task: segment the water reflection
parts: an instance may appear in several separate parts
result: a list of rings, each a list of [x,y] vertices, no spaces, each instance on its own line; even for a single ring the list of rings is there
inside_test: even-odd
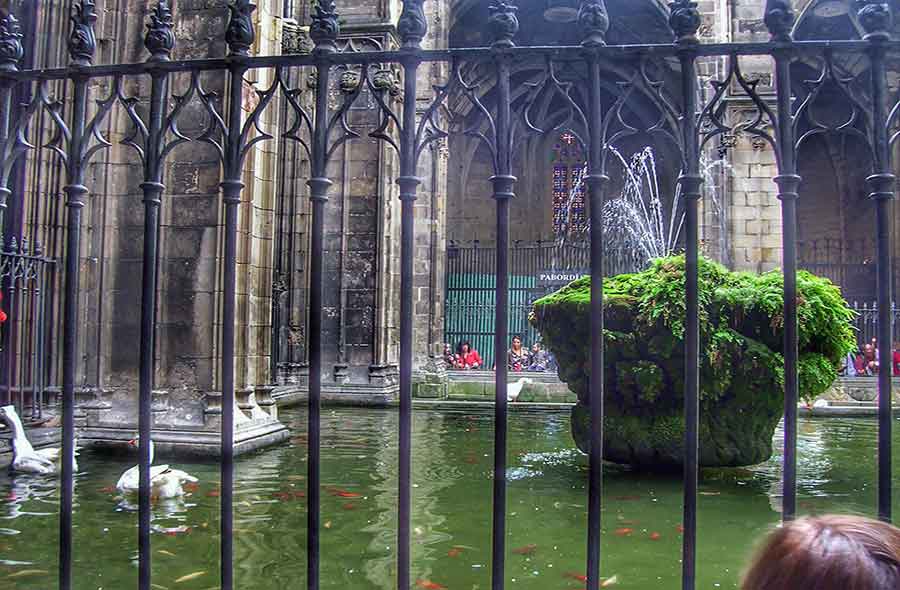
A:
[[[488,588],[490,583],[492,416],[484,411],[461,409],[457,411],[417,411],[413,418],[412,577],[421,587]],[[340,409],[322,414],[322,588],[393,589],[396,575],[397,418],[394,410]],[[521,590],[576,590],[583,586],[586,508],[586,460],[572,444],[566,413],[512,413],[509,436],[508,542],[507,577]],[[289,444],[240,458],[236,467],[235,510],[235,566],[237,587],[279,590],[305,581],[306,523],[306,416],[301,410],[282,413],[295,435]],[[618,575],[620,588],[677,587],[680,574],[681,479],[656,476],[609,465],[604,476],[603,551],[604,576]],[[780,457],[754,468],[703,471],[700,490],[699,586],[732,588],[754,538],[778,521],[780,506]],[[136,581],[136,514],[109,492],[119,475],[133,460],[85,454],[76,487],[75,586],[77,590],[132,587]],[[875,421],[803,420],[799,435],[799,505],[802,512],[847,511],[872,514],[875,504]],[[153,581],[162,587],[201,590],[216,586],[218,579],[218,468],[217,464],[178,464],[200,478],[200,485],[180,502],[156,505],[153,518]],[[0,473],[0,590],[55,587],[58,493],[56,480],[30,476],[12,477]],[[776,434],[776,454],[780,455],[781,431]]]

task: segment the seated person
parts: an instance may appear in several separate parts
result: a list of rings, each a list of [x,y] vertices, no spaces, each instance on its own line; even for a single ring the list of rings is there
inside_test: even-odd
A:
[[[544,350],[539,342],[535,342],[532,346],[529,367],[526,369],[531,372],[544,372],[548,370],[550,361],[550,357],[548,352]]]
[[[857,375],[857,367],[856,369],[858,353],[850,352],[845,356],[844,363],[839,372],[840,375],[853,377]]]
[[[446,369],[457,369],[461,368],[460,358],[454,353],[449,343],[445,343],[444,346],[443,356]]]
[[[463,341],[459,343],[457,350],[457,356],[459,360],[459,368],[466,369],[478,369],[482,367],[483,362],[477,350],[472,349],[470,342],[466,341]]]
[[[879,362],[877,356],[877,350],[873,344],[866,344],[863,349],[862,362],[863,374],[868,375],[877,375],[879,371]]]
[[[510,348],[508,351],[508,371],[519,372],[524,371],[529,365],[530,356],[527,349],[523,347],[521,336],[515,335],[512,339]]]

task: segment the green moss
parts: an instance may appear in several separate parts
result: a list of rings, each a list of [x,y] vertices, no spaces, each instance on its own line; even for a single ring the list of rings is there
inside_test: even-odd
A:
[[[616,364],[617,386],[618,393],[627,398],[628,405],[638,406],[652,403],[664,393],[664,381],[661,369],[654,363],[647,361],[624,361]]]
[[[799,389],[806,394],[806,399],[814,399],[826,391],[830,387],[834,380],[834,365],[828,358],[821,354],[815,353],[806,353],[799,358]]]
[[[699,261],[700,330],[701,460],[704,465],[740,465],[764,461],[771,453],[771,437],[783,407],[783,276],[777,272],[756,275],[732,272],[708,260]],[[647,270],[604,280],[605,395],[607,402],[605,457],[615,461],[646,465],[680,463],[683,410],[685,292],[683,256],[656,260]],[[853,313],[831,281],[803,272],[798,274],[798,303],[800,362],[800,396],[811,400],[826,390],[836,376],[836,368],[856,342],[849,323]],[[531,320],[559,361],[561,377],[578,396],[580,403],[573,416],[586,416],[589,376],[590,277],[585,277],[535,302]],[[573,420],[573,431],[581,447],[587,432]]]

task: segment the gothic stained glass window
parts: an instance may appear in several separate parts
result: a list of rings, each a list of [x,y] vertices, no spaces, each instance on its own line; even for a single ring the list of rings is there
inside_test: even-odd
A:
[[[555,164],[553,167],[553,221],[554,235],[559,235],[563,231],[566,224],[566,206],[568,198],[568,166],[561,164]]]
[[[552,172],[553,227],[555,236],[565,233],[580,233],[586,229],[587,218],[585,189],[583,181],[585,158],[579,142],[573,134],[567,132],[560,135],[553,149]]]

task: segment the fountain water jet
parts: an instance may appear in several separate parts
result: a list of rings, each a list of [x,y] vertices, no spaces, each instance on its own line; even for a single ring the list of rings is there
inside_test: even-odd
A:
[[[667,206],[663,199],[655,154],[650,145],[626,158],[616,147],[610,147],[610,155],[621,165],[623,186],[620,193],[604,203],[602,217],[607,269],[611,275],[638,271],[647,267],[652,260],[676,254],[679,250],[684,218],[680,185],[676,185],[671,204]],[[587,173],[587,162],[582,168],[563,208],[565,221],[555,237],[558,246],[586,244],[589,240],[591,227],[589,221],[579,225],[574,220],[575,201],[582,197],[585,189],[583,180]],[[719,197],[719,188],[715,178],[717,170],[729,171],[729,164],[723,159],[711,159],[704,155],[701,159],[701,172],[704,178],[704,198],[714,216],[722,222],[723,212]]]

